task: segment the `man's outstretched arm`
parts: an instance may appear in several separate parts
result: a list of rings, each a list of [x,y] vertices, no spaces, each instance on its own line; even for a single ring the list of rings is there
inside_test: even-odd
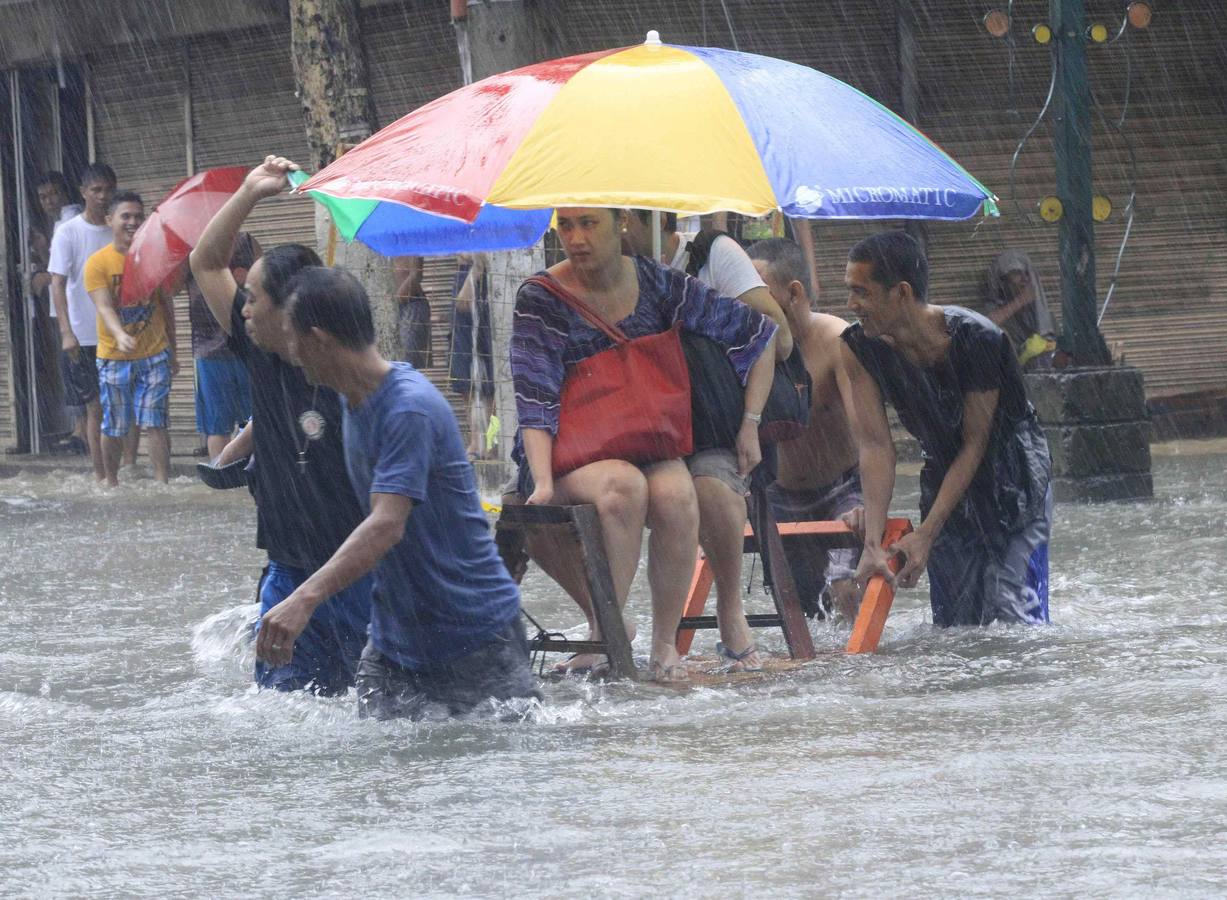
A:
[[[236,239],[243,223],[260,200],[280,193],[288,188],[287,173],[299,167],[289,159],[271,156],[247,175],[242,185],[210,221],[190,257],[191,270],[211,312],[224,332],[229,334],[235,293],[238,286],[229,267]]]
[[[275,666],[288,664],[292,660],[293,645],[304,629],[316,608],[330,597],[343,590],[372,570],[388,551],[402,539],[413,502],[409,497],[397,494],[372,493],[370,513],[355,529],[329,560],[288,597],[264,615],[255,648],[258,658]]]

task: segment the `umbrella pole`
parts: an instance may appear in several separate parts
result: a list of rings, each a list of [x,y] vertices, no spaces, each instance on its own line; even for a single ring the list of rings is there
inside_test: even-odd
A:
[[[660,213],[654,210],[651,218],[652,256],[655,261],[660,261],[662,254],[662,239],[660,217]]]

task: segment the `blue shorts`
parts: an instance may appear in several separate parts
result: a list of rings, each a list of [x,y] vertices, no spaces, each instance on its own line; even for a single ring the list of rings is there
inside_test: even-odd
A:
[[[1049,622],[1048,583],[1048,544],[1052,514],[1052,495],[1049,486],[1044,515],[1029,523],[1016,533],[1006,536],[1001,549],[992,549],[981,535],[952,516],[938,537],[931,551],[927,568],[930,584],[930,599],[934,622],[938,626],[985,625],[995,621],[1023,624],[1045,624]]]
[[[139,427],[165,429],[168,423],[168,403],[171,381],[168,349],[153,356],[138,360],[126,360],[96,359],[102,410],[102,433],[113,438],[125,437],[135,422]]]
[[[257,685],[286,691],[304,689],[320,695],[343,694],[354,682],[358,663],[367,639],[373,576],[368,575],[329,599],[316,609],[302,634],[295,643],[291,663],[273,668],[257,659],[255,673]],[[310,576],[310,571],[270,561],[261,578],[258,591],[261,617],[288,596]]]
[[[229,436],[251,418],[251,397],[250,382],[246,366],[243,362],[233,359],[197,359],[195,363],[196,377],[195,403],[196,417],[196,431],[201,434]]]

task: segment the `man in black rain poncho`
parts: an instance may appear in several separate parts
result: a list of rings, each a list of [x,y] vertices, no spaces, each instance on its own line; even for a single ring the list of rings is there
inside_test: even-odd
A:
[[[851,248],[845,276],[850,308],[860,321],[843,332],[843,362],[854,400],[853,425],[858,440],[865,500],[864,521],[865,547],[856,576],[862,586],[872,574],[888,574],[888,553],[901,552],[907,560],[894,580],[900,587],[913,587],[927,567],[935,625],[983,625],[995,621],[1040,624],[1049,620],[1047,546],[1051,514],[1050,463],[1046,441],[1025,393],[1019,364],[1008,337],[986,318],[965,308],[927,304],[928,263],[918,243],[901,231],[873,235]],[[883,550],[881,540],[894,483],[895,453],[882,401],[890,400],[904,426],[919,440],[925,457],[921,480],[921,522],[916,531]]]

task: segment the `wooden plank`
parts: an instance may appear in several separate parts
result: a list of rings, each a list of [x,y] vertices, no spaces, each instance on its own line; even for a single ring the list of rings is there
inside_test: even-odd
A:
[[[877,649],[894,597],[894,590],[881,575],[871,578],[863,595],[853,631],[846,648],[847,653],[868,653]],[[887,548],[912,531],[911,522],[905,519],[888,519],[884,531],[882,545]],[[892,572],[897,573],[902,565],[902,558],[897,553],[889,560],[888,565]]]
[[[568,507],[574,521],[588,583],[590,600],[600,629],[612,677],[636,680],[637,675],[621,609],[618,605],[603,542],[603,535],[596,507],[592,505]]]
[[[795,659],[808,659],[814,656],[814,647],[805,617],[801,609],[798,595],[779,531],[764,490],[752,491],[749,498],[750,516],[759,535],[760,553],[764,563],[764,580],[769,578],[775,604],[782,621],[782,630],[791,656]]]

